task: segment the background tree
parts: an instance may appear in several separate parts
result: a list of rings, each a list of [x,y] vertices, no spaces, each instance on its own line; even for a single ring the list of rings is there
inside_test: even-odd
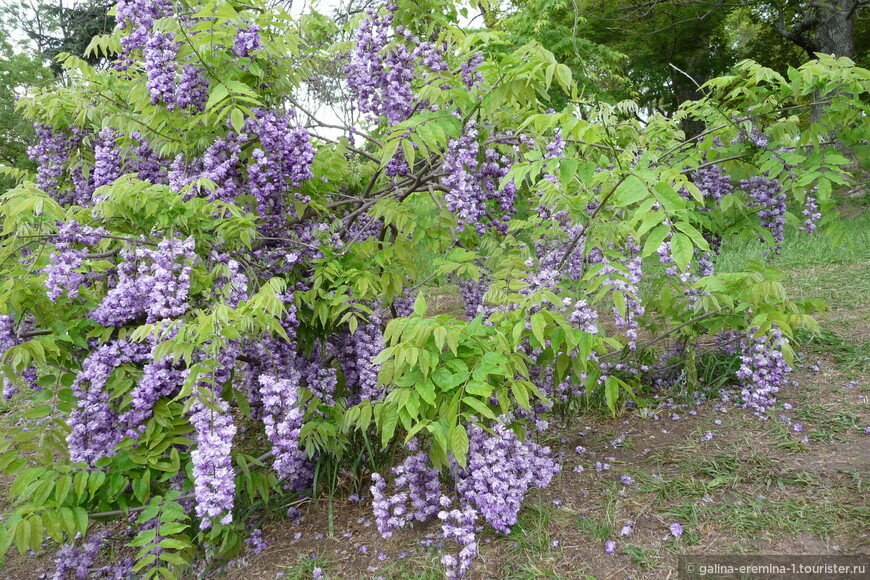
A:
[[[789,66],[796,67],[817,52],[854,58],[860,66],[866,66],[870,48],[870,25],[857,17],[867,5],[866,0],[841,0],[831,3],[783,1],[722,2],[718,0],[606,0],[602,2],[568,2],[561,0],[517,0],[498,18],[489,18],[494,27],[508,31],[517,43],[535,40],[554,53],[577,73],[579,85],[587,92],[609,101],[632,98],[650,113],[656,111],[671,116],[682,102],[700,97],[698,86],[717,75],[723,74],[740,59],[750,58],[783,74]],[[690,135],[701,128],[694,121],[686,119],[681,125]]]
[[[32,143],[34,137],[33,124],[15,110],[17,100],[27,94],[30,89],[45,82],[51,75],[39,59],[31,55],[26,47],[13,44],[13,39],[4,23],[0,22],[0,166],[27,171],[35,168],[28,158],[26,150],[28,145]],[[0,190],[4,190],[12,185],[14,180],[9,173],[0,172]]]
[[[115,18],[108,13],[116,2],[104,0],[85,0],[81,2],[34,2],[27,0],[9,0],[3,7],[3,13],[12,28],[24,34],[39,57],[51,62],[51,69],[55,75],[61,74],[64,68],[54,59],[59,53],[69,53],[82,58],[90,64],[97,65],[104,56],[96,53],[84,54],[93,36],[110,33],[115,28]]]

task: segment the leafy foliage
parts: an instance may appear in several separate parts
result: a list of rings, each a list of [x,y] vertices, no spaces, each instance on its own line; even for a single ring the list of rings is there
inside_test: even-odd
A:
[[[731,347],[767,344],[781,371],[790,359],[787,339],[796,327],[811,326],[819,301],[791,301],[769,263],[751,263],[743,273],[715,274],[716,249],[736,239],[757,239],[772,247],[779,233],[747,183],[759,175],[773,181],[788,200],[830,208],[832,187],[846,182],[845,160],[828,136],[866,133],[869,73],[846,61],[825,57],[782,75],[747,60],[705,85],[703,98],[683,106],[673,118],[638,119],[636,102],[609,104],[583,99],[569,68],[536,42],[508,52],[488,51],[503,35],[462,30],[449,16],[414,20],[418,3],[399,3],[357,16],[344,30],[354,41],[330,43],[340,24],[320,14],[291,15],[258,3],[215,0],[199,6],[119,4],[117,31],[93,39],[88,52],[114,60],[112,68],[96,68],[76,55],[60,57],[70,84],[23,99],[19,111],[40,126],[36,175],[0,196],[3,223],[0,344],[7,394],[32,386],[30,417],[42,428],[12,427],[0,447],[0,470],[15,477],[1,547],[37,550],[45,537],[64,544],[89,534],[90,521],[127,515],[128,530],[116,538],[132,556],[129,574],[183,578],[195,561],[233,558],[243,548],[244,516],[316,489],[343,467],[361,479],[403,448],[416,453],[402,480],[413,488],[432,469],[456,481],[477,481],[475,469],[495,469],[487,449],[522,459],[522,481],[492,479],[519,499],[530,484],[544,486],[559,468],[535,439],[554,411],[576,410],[579,400],[616,413],[648,379],[656,342],[671,335],[691,345],[679,361],[691,371],[702,338],[732,333]],[[442,558],[449,574],[463,575],[476,552],[475,525],[480,517],[504,532],[516,518],[518,499],[506,510],[490,509],[498,490],[475,491],[469,483],[418,496],[418,513],[439,516],[445,536],[456,538],[461,553]],[[351,118],[331,120],[301,104],[303,94],[317,83],[322,61],[341,61],[354,108]],[[427,314],[426,282],[447,276],[468,285],[470,319]],[[406,498],[383,495],[384,477],[376,475],[381,515],[401,519]],[[654,292],[645,297],[639,287],[656,257],[666,268]],[[823,119],[810,126],[806,111],[818,95],[832,100]],[[685,118],[705,125],[703,133],[688,141],[678,125]],[[748,380],[746,397],[764,412],[770,389],[761,397]],[[555,112],[549,99],[557,88],[565,105]]]

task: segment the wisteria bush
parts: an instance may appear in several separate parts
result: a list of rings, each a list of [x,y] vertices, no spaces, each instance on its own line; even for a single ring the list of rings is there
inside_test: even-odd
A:
[[[75,56],[61,55],[67,82],[21,98],[20,112],[36,124],[39,141],[29,149],[37,173],[0,197],[0,351],[5,395],[31,405],[0,445],[0,471],[13,478],[0,543],[26,553],[57,545],[58,578],[84,567],[105,575],[99,553],[114,541],[116,577],[184,577],[208,560],[226,561],[243,549],[250,514],[314,492],[327,473],[357,475],[355,492],[370,492],[380,531],[386,536],[417,521],[440,520],[445,540],[442,559],[449,577],[462,577],[473,563],[481,524],[508,533],[528,489],[546,487],[561,468],[546,444],[555,417],[597,406],[615,413],[644,388],[666,389],[677,380],[698,383],[697,361],[718,348],[742,359],[734,378],[745,406],[764,417],[790,368],[789,337],[797,326],[811,326],[820,301],[790,301],[772,265],[788,221],[811,233],[836,232],[830,191],[847,180],[845,149],[868,128],[869,72],[825,55],[783,76],[748,61],[704,86],[704,99],[684,105],[675,119],[639,113],[635,104],[590,102],[577,92],[570,70],[537,44],[510,48],[497,32],[459,28],[456,7],[445,1],[387,3],[349,19],[309,13],[297,18],[259,1],[214,0],[204,5],[151,0],[121,0],[116,32],[93,40],[89,51],[106,58],[96,69]],[[720,248],[734,241],[761,238],[770,260],[727,275],[715,270]],[[433,283],[458,285],[467,316],[427,313],[426,293]],[[706,131],[688,138],[678,127],[682,117],[705,122]],[[116,520],[125,528],[109,536],[91,523]],[[568,95],[566,109],[550,110],[549,94]],[[821,101],[822,120],[810,125],[809,109]]]

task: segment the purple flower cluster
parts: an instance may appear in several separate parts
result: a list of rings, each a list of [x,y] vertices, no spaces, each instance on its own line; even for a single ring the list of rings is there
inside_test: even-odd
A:
[[[69,163],[72,151],[79,147],[86,133],[74,128],[68,133],[42,125],[36,125],[37,143],[26,150],[31,160],[37,163],[37,186],[63,206],[76,204],[84,206],[90,204],[93,190],[93,176],[86,172],[86,164],[81,164],[71,169],[69,176],[72,187],[68,187],[63,181],[64,173]]]
[[[160,319],[177,317],[185,313],[189,306],[187,301],[190,285],[190,274],[196,257],[194,237],[190,236],[185,240],[165,239],[160,242],[156,251],[149,251],[151,261],[150,272],[148,279],[148,302],[146,308],[149,323]]]
[[[586,237],[583,224],[575,224],[566,210],[555,211],[551,208],[545,207],[540,207],[537,212],[543,224],[551,229],[534,242],[534,250],[539,260],[538,271],[556,272],[557,276],[550,284],[557,280],[569,280],[576,281],[582,278],[586,264],[584,253]],[[568,244],[575,239],[579,241],[569,256],[562,265],[563,256],[568,249]]]
[[[769,230],[775,242],[775,246],[771,248],[777,254],[782,247],[786,208],[786,195],[782,191],[782,187],[778,180],[760,176],[756,176],[746,180],[741,180],[740,186],[751,199],[747,206],[760,208],[758,213],[762,226]],[[760,237],[760,241],[764,241],[764,237]]]
[[[527,437],[525,441],[521,441],[513,430],[501,423],[491,425],[492,435],[479,426],[473,424],[468,426],[468,432],[470,445],[466,468],[454,467],[457,492],[464,503],[473,506],[484,519],[498,531],[509,534],[511,526],[515,524],[522,500],[526,492],[532,487],[542,488],[547,486],[554,475],[559,472],[560,467],[551,456],[549,447],[542,447]]]
[[[261,50],[264,48],[261,42],[259,25],[251,23],[242,28],[238,29],[234,42],[234,51],[236,55],[241,58],[249,57],[252,52],[256,50]]]
[[[380,308],[375,303],[372,313],[369,317],[369,322],[359,325],[354,333],[347,332],[340,335],[336,343],[336,353],[344,375],[347,388],[353,402],[381,399],[384,391],[378,384],[377,378],[380,366],[372,363],[376,356],[382,351],[384,347]]]
[[[73,543],[63,545],[55,556],[55,571],[51,578],[53,580],[67,580],[71,577],[76,579],[99,578],[131,578],[133,561],[129,558],[118,561],[112,565],[95,568],[94,563],[101,550],[109,532],[103,531],[84,541],[81,546],[77,546]]]
[[[452,579],[462,578],[470,568],[472,560],[477,554],[477,542],[475,532],[475,527],[478,517],[477,511],[468,504],[463,504],[461,509],[446,510],[451,500],[445,496],[442,501],[445,508],[438,513],[438,517],[442,522],[442,532],[445,540],[454,539],[461,548],[457,557],[446,553],[441,560],[445,568],[445,576]]]
[[[172,162],[168,176],[170,188],[176,192],[180,192],[195,180],[204,179],[214,182],[216,186],[213,190],[203,187],[188,193],[186,197],[202,196],[211,201],[219,200],[231,203],[242,191],[241,147],[247,137],[230,132],[225,138],[217,138],[200,157],[187,162],[181,153]]]
[[[250,192],[257,200],[260,216],[277,216],[285,211],[284,195],[287,189],[287,182],[297,189],[302,182],[312,177],[311,167],[315,154],[308,132],[300,125],[292,125],[295,115],[292,111],[287,115],[280,115],[271,111],[257,110],[255,118],[247,118],[245,124],[245,133],[258,136],[260,147],[254,149],[251,155],[252,159],[248,166],[248,173]],[[295,199],[305,204],[311,200],[296,192]]]
[[[111,403],[111,392],[106,388],[111,374],[116,367],[126,363],[142,363],[151,357],[151,346],[115,340],[95,348],[83,361],[82,368],[71,385],[72,391],[77,400],[76,405],[70,413],[69,422],[71,431],[67,438],[69,448],[70,460],[74,462],[85,462],[92,466],[101,458],[113,455],[115,446],[120,442],[123,436],[117,413]]]
[[[571,324],[587,333],[594,334],[598,333],[598,312],[588,304],[586,300],[577,300],[571,307],[571,299],[567,297],[563,303],[566,308],[570,308],[571,310],[567,317]]]
[[[119,0],[116,11],[116,19],[119,29],[127,31],[127,35],[121,38],[122,56],[116,63],[116,69],[125,70],[131,62],[129,56],[132,51],[145,48],[156,20],[173,15],[172,3],[167,0]]]
[[[744,382],[741,393],[745,406],[752,409],[758,414],[764,414],[776,401],[776,394],[781,386],[786,385],[790,369],[783,358],[782,349],[786,343],[786,339],[778,329],[773,328],[767,332],[751,340],[749,345],[744,348],[744,352],[741,358],[742,364],[736,375]]]
[[[37,163],[37,186],[59,202],[62,203],[59,189],[69,155],[70,141],[62,132],[43,125],[36,125],[35,131],[38,142],[34,145],[27,148],[28,155],[31,160]]]
[[[132,149],[132,156],[128,161],[131,165],[131,169],[136,173],[139,179],[154,184],[167,184],[167,167],[165,161],[151,148],[147,139],[142,136],[139,132],[132,132],[130,135],[131,139],[137,141],[138,145]]]
[[[86,282],[85,275],[77,271],[83,264],[88,252],[88,248],[97,244],[103,236],[109,233],[103,228],[95,228],[80,225],[76,220],[71,220],[65,224],[61,225],[55,238],[55,251],[51,254],[48,265],[42,270],[48,275],[44,283],[48,289],[47,294],[50,300],[56,301],[65,291],[70,299],[76,298],[80,289]],[[75,248],[72,244],[81,244],[85,248]]]
[[[200,519],[200,529],[209,529],[216,520],[225,525],[232,523],[235,494],[234,471],[231,458],[232,440],[236,431],[227,403],[213,394],[206,386],[198,385],[193,395],[190,419],[196,433],[196,447],[191,453],[196,501],[196,514]]]
[[[113,182],[121,175],[121,162],[120,151],[116,143],[118,133],[113,129],[108,127],[101,130],[95,144],[95,162],[93,172],[93,186],[95,189]]]
[[[136,252],[122,251],[121,256],[126,259],[117,266],[117,282],[108,292],[99,305],[89,316],[104,326],[122,326],[144,315],[147,304],[146,299],[148,288],[147,284],[140,281],[135,260]],[[142,276],[143,282],[146,276]]]
[[[391,126],[407,119],[413,110],[415,100],[412,83],[418,77],[417,66],[426,67],[435,72],[448,70],[442,56],[447,47],[420,41],[410,30],[399,27],[395,28],[394,41],[390,47],[391,26],[396,6],[388,3],[386,12],[380,15],[368,9],[354,35],[355,44],[350,55],[350,60],[346,68],[348,83],[356,99],[361,112],[384,117]]]
[[[208,93],[209,81],[202,67],[191,63],[182,65],[180,72],[176,92],[176,106],[180,109],[184,110],[203,111],[208,98]]]
[[[147,77],[147,85],[151,98],[150,102],[153,106],[163,102],[170,110],[175,108],[176,100],[176,58],[180,44],[172,33],[158,32],[149,35],[143,52]]]
[[[402,295],[398,295],[394,298],[393,305],[397,317],[409,317],[413,315],[415,298],[407,287],[404,287]]]
[[[125,427],[125,436],[132,438],[138,438],[145,430],[147,420],[152,416],[154,407],[157,402],[161,397],[170,396],[177,392],[188,376],[188,371],[173,361],[172,357],[167,357],[159,361],[151,360],[144,365],[141,376],[131,394],[130,408],[119,417],[119,423]]]
[[[517,188],[512,180],[502,188],[501,181],[508,173],[512,164],[511,159],[506,155],[500,154],[495,148],[487,148],[483,154],[483,160],[479,161],[480,148],[476,123],[470,122],[459,139],[450,139],[443,161],[443,183],[447,190],[444,197],[447,209],[457,216],[457,228],[460,232],[470,225],[481,235],[485,232],[488,223],[497,231],[506,232],[508,222],[515,211],[514,205],[517,195]]]
[[[148,322],[180,316],[186,312],[189,306],[187,301],[190,284],[190,275],[196,256],[194,249],[195,243],[192,236],[184,240],[168,238],[161,241],[156,250],[138,248],[133,252],[122,252],[125,261],[118,265],[117,282],[109,291],[100,304],[89,316],[104,326],[122,326],[146,314]]]
[[[462,78],[466,88],[470,90],[481,85],[483,81],[483,76],[479,69],[485,58],[483,52],[479,51],[474,53],[467,59],[462,62],[460,67]]]
[[[470,320],[476,317],[483,307],[484,297],[490,285],[490,278],[481,272],[478,280],[470,280],[460,279],[457,283],[464,305],[466,317]]]
[[[15,319],[13,315],[0,315],[0,362],[4,362],[3,360],[7,351],[18,344],[19,339],[15,330]],[[3,379],[4,383],[4,398],[10,398],[14,393],[14,389],[11,385],[7,387],[8,380],[4,375]],[[10,392],[9,396],[5,396],[8,389]]]
[[[286,481],[286,486],[295,491],[300,491],[308,482],[309,469],[307,456],[299,445],[299,436],[303,423],[304,414],[298,403],[298,391],[301,375],[297,369],[291,369],[288,377],[280,379],[272,375],[264,374],[259,376],[260,388],[259,392],[263,407],[262,419],[267,437],[272,444],[272,452],[274,459],[273,467],[279,478]]]
[[[456,214],[458,222],[458,229],[461,233],[468,224],[475,227],[480,235],[484,232],[483,219],[485,215],[485,211],[483,191],[478,186],[476,175],[478,168],[477,156],[479,148],[477,141],[478,134],[476,124],[472,122],[466,126],[462,136],[458,139],[451,139],[444,157],[443,166],[443,171],[446,175],[443,183],[448,190],[444,195],[448,210]]]
[[[161,18],[174,16],[173,5],[165,0],[122,0],[118,3],[117,18],[120,29],[128,31],[128,35],[121,37],[122,53],[115,64],[117,70],[125,70],[133,63],[132,52],[141,48],[143,54],[147,83],[152,105],[164,103],[169,110],[182,109],[204,110],[209,82],[202,67],[189,63],[182,66],[180,71],[176,60],[181,43],[177,41],[174,33],[160,32],[154,28],[155,21]]]
[[[438,513],[441,490],[439,471],[430,465],[427,452],[417,452],[408,456],[402,464],[392,468],[394,494],[386,495],[387,483],[378,473],[372,475],[374,483],[371,490],[374,500],[374,511],[379,532],[386,538],[390,538],[394,531],[401,529],[414,520],[424,522]],[[408,444],[409,451],[418,451],[417,442],[413,440]]]
[[[13,315],[0,315],[0,364],[4,363],[4,359],[7,351],[11,348],[20,344],[23,342],[16,332],[15,327],[15,319]],[[9,399],[18,392],[18,386],[13,382],[4,374],[3,379],[2,392],[4,399]],[[40,387],[36,384],[36,370],[35,366],[31,366],[22,374],[21,378],[30,383],[31,387],[35,390],[39,390]]]
[[[817,222],[821,219],[822,215],[819,211],[819,207],[817,203],[814,193],[807,192],[804,207],[802,214],[804,216],[805,220],[802,225],[798,228],[800,231],[804,231],[808,234],[813,234],[817,227]]]
[[[727,195],[731,194],[733,190],[733,186],[727,173],[717,164],[700,167],[692,176],[692,181],[701,193],[704,199],[704,204],[697,209],[704,211],[708,211]],[[681,188],[679,192],[681,196],[687,199],[691,199],[691,196],[685,188]]]
[[[489,208],[485,208],[487,217],[495,230],[501,233],[507,233],[508,223],[512,216],[516,212],[515,203],[517,195],[516,185],[512,179],[501,188],[501,182],[511,169],[513,162],[509,156],[499,153],[495,148],[487,148],[484,152],[484,157],[477,176],[478,182],[486,200],[491,200]],[[496,216],[490,215],[497,210]],[[514,152],[518,155],[518,149]]]
[[[475,527],[480,516],[496,529],[509,534],[511,524],[515,524],[523,497],[530,487],[544,488],[561,468],[550,455],[550,450],[526,438],[522,441],[511,428],[500,422],[494,422],[490,427],[493,434],[474,424],[468,426],[469,450],[465,469],[451,459],[451,471],[460,505],[459,509],[448,510],[452,499],[442,494],[438,471],[429,464],[428,454],[419,451],[416,441],[412,440],[408,446],[413,453],[402,465],[393,469],[395,493],[387,494],[388,484],[380,474],[373,473],[371,490],[374,500],[373,508],[379,531],[386,539],[413,520],[424,521],[436,513],[441,521],[445,540],[454,539],[461,547],[458,557],[448,554],[441,558],[449,578],[464,577],[477,551]]]
[[[614,305],[613,311],[616,324],[620,329],[624,330],[630,351],[636,348],[637,333],[639,326],[638,318],[644,314],[645,310],[640,301],[638,288],[642,277],[642,261],[639,254],[641,248],[629,240],[625,252],[626,258],[620,261],[620,268],[611,261],[596,247],[590,254],[590,261],[594,263],[601,263],[605,266],[600,270],[599,275],[605,277],[603,284],[610,287],[614,292],[618,291],[623,294],[625,305],[625,312],[624,316]]]

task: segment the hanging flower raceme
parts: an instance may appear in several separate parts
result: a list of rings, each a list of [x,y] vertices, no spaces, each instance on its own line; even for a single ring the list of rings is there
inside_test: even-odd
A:
[[[257,110],[254,118],[249,117],[245,123],[245,133],[259,137],[259,146],[250,153],[252,159],[247,168],[250,193],[257,199],[257,209],[261,216],[270,218],[276,228],[283,229],[280,217],[285,211],[286,202],[285,197],[290,187],[297,188],[306,180],[313,176],[311,168],[315,154],[308,132],[300,125],[294,123],[295,113],[280,115],[271,111]],[[308,203],[311,199],[296,191],[293,198],[302,203]]]
[[[87,284],[85,274],[76,271],[82,267],[89,253],[89,248],[97,244],[108,232],[103,228],[95,228],[88,226],[83,226],[75,220],[71,220],[61,225],[54,240],[55,248],[49,259],[50,263],[43,269],[47,276],[45,283],[48,290],[47,294],[50,300],[55,301],[65,293],[71,299],[77,298],[79,289]],[[83,246],[83,248],[75,248],[74,243]]]
[[[373,308],[372,314],[368,315],[368,322],[359,325],[354,333],[347,332],[340,335],[335,342],[335,351],[345,377],[345,382],[350,395],[350,400],[354,403],[366,400],[376,401],[381,399],[384,392],[383,387],[378,384],[377,378],[380,366],[372,363],[384,347],[380,308],[379,304],[372,304]]]
[[[70,414],[69,422],[71,431],[67,439],[71,461],[76,462],[82,461],[92,466],[101,458],[114,455],[116,446],[123,439],[123,431],[115,408],[111,401],[111,392],[106,388],[110,377],[115,368],[126,363],[141,363],[150,359],[151,346],[119,340],[114,340],[96,348],[83,361],[81,370],[77,375],[71,387],[73,393],[77,400],[75,407]]]
[[[409,30],[399,27],[392,31],[391,26],[397,6],[389,3],[386,12],[379,14],[372,10],[367,10],[355,33],[355,41],[346,70],[348,82],[360,111],[378,117],[383,115],[391,126],[409,118],[417,103],[412,84],[422,73],[417,66],[436,72],[449,70],[443,59],[446,46],[421,41]]]
[[[20,344],[26,340],[21,338],[15,328],[15,317],[12,315],[0,315],[0,362],[4,359],[7,351],[11,348]],[[40,390],[41,388],[37,383],[37,370],[35,366],[31,365],[21,374],[20,378],[29,384],[33,390]],[[18,393],[18,386],[4,374],[2,378],[2,394],[5,400]]]
[[[743,381],[741,394],[745,406],[752,409],[758,414],[764,414],[771,408],[776,401],[776,394],[787,382],[788,376],[791,370],[783,357],[782,350],[787,344],[787,340],[779,329],[772,328],[766,332],[750,340],[741,357],[741,366],[737,373],[738,378]],[[749,330],[752,334],[757,331],[757,327]]]
[[[310,481],[311,470],[308,458],[299,445],[299,435],[302,427],[304,414],[298,403],[298,392],[301,376],[298,370],[292,369],[290,374],[284,378],[279,379],[272,375],[264,374],[259,377],[260,388],[259,393],[263,408],[262,417],[267,437],[272,444],[272,452],[274,459],[273,467],[279,478],[286,482],[287,487],[300,492]]]
[[[462,468],[457,465],[453,467],[457,493],[463,502],[473,506],[479,515],[497,530],[506,533],[510,533],[510,526],[514,525],[525,493],[533,487],[543,488],[547,486],[554,475],[560,471],[560,467],[550,455],[550,449],[539,445],[527,437],[523,442],[515,432],[501,422],[491,425],[492,435],[476,424],[468,425],[469,449],[466,468]]]
[[[148,248],[138,248],[134,251],[122,251],[121,256],[126,259],[118,267],[116,284],[107,294],[97,308],[90,313],[90,317],[104,326],[122,326],[143,316],[150,322],[179,316],[187,311],[191,272],[196,256],[194,249],[195,243],[192,236],[184,240],[170,238],[162,240],[154,251]]]
[[[774,241],[774,246],[770,247],[776,255],[782,247],[786,208],[786,196],[782,191],[782,186],[778,180],[763,176],[755,176],[745,180],[741,180],[740,187],[747,193],[750,198],[748,206],[754,208],[758,208],[758,215],[764,228],[768,229]],[[765,242],[764,237],[759,236],[760,241]]]
[[[207,384],[199,383],[194,391],[192,404],[190,408],[190,420],[194,427],[196,435],[196,447],[191,453],[196,503],[196,513],[200,520],[200,529],[208,529],[217,521],[226,526],[232,521],[236,490],[234,481],[235,477],[231,456],[233,438],[237,432],[229,411],[229,405],[213,393]]]

